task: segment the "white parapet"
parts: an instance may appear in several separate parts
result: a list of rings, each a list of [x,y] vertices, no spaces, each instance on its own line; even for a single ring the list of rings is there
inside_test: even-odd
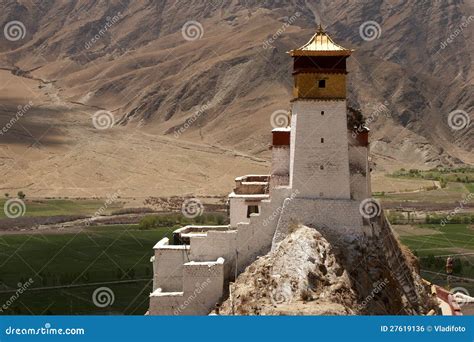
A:
[[[166,292],[159,288],[154,291],[150,295],[150,307],[149,311],[150,315],[205,315],[209,313],[222,298],[224,287],[224,268],[225,260],[219,257],[216,261],[208,262],[188,262],[183,265],[183,291],[172,291]]]

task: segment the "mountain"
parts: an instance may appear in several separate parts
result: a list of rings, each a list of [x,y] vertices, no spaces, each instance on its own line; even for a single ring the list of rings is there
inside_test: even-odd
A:
[[[234,177],[242,173],[267,173],[272,112],[290,108],[292,82],[291,59],[285,52],[306,43],[320,22],[337,43],[356,50],[349,60],[349,104],[363,112],[371,130],[373,158],[380,173],[400,167],[430,167],[474,162],[472,151],[474,144],[472,127],[455,121],[462,129],[454,130],[449,124],[454,112],[456,119],[470,119],[474,102],[473,91],[473,3],[466,1],[319,1],[239,1],[235,0],[191,1],[44,1],[38,2],[1,0],[0,24],[4,33],[0,38],[0,125],[5,126],[31,100],[32,106],[1,136],[0,167],[6,179],[5,190],[26,187],[38,195],[98,196],[119,188],[129,195],[200,193],[227,193]],[[91,118],[95,113],[108,128],[112,119],[116,125],[107,129],[95,129]],[[19,36],[5,34],[13,21],[20,21]]]

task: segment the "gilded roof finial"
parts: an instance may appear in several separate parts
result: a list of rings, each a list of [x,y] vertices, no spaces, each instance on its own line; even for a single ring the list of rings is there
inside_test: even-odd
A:
[[[321,22],[320,24],[319,22],[318,29],[317,33],[320,34],[325,34],[325,32],[323,28]]]

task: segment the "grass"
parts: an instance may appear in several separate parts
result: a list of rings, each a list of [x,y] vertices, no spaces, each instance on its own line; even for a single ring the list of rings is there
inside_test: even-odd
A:
[[[34,200],[26,198],[24,201],[26,206],[26,211],[24,216],[28,217],[43,216],[79,215],[92,215],[101,208],[105,208],[105,200],[91,200],[69,199],[58,199]],[[123,208],[123,205],[119,202],[108,204],[103,214],[108,214],[115,210]],[[4,210],[0,210],[0,218],[6,218]],[[0,205],[3,209],[6,199],[0,199]]]
[[[164,236],[171,236],[172,228],[163,228],[147,230],[138,230],[138,225],[112,225],[92,228],[77,234],[26,235],[6,235],[0,237],[0,290],[17,289],[19,283],[23,283],[31,277],[34,281],[31,289],[41,287],[59,287],[74,284],[83,285],[79,287],[44,290],[28,290],[2,314],[144,314],[148,306],[148,296],[151,290],[152,268],[150,258],[153,254],[152,246]],[[86,284],[104,282],[114,292],[115,300],[114,305],[102,309],[95,306],[91,300],[93,291],[100,285],[90,287]],[[0,306],[10,298],[13,293],[0,293]],[[129,283],[116,283],[120,281],[129,281]]]
[[[438,224],[420,224],[414,229],[425,228],[425,232],[432,230],[433,234],[415,235],[400,235],[401,242],[407,246],[419,257],[422,276],[426,279],[439,285],[449,288],[460,286],[474,292],[474,285],[470,282],[463,281],[456,278],[448,279],[445,268],[447,256],[450,255],[454,257],[454,276],[474,279],[474,232],[469,224],[448,224],[443,227]],[[392,226],[397,231],[397,225]]]
[[[468,184],[460,183],[448,183],[445,188],[428,191],[424,191],[408,193],[390,194],[386,194],[375,196],[385,201],[398,201],[417,202],[440,203],[449,203],[451,204],[455,202],[461,201],[465,198],[467,194],[473,190],[473,184],[467,183]]]

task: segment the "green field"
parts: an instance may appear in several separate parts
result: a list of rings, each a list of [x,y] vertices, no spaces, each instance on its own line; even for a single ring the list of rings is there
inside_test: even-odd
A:
[[[0,236],[0,306],[7,301],[18,288],[18,283],[23,283],[31,277],[34,281],[33,285],[12,304],[9,309],[0,314],[120,314],[144,314],[148,306],[148,296],[152,287],[152,266],[150,262],[154,244],[163,237],[171,235],[173,228],[162,228],[147,230],[139,230],[137,225],[116,225],[90,228],[79,233],[41,235],[37,234],[7,235]],[[92,303],[92,294],[95,289],[102,286],[109,287],[114,293],[115,301],[111,307],[99,308]],[[34,288],[52,288],[36,290]],[[9,289],[14,292],[6,293]],[[100,285],[87,285],[96,283]]]
[[[414,226],[413,234],[408,234],[399,226],[395,225],[391,226],[400,234],[400,239],[403,244],[407,246],[419,257],[421,273],[424,278],[434,283],[448,288],[452,288],[460,286],[466,288],[469,292],[474,293],[474,231],[472,225],[466,224],[448,224],[444,226],[437,224],[422,224]],[[448,255],[454,257],[454,268],[453,277],[448,279],[445,266]]]
[[[26,208],[25,217],[44,216],[78,215],[92,216],[97,211],[104,206],[106,199],[89,200],[71,199],[55,199],[35,200],[26,198],[24,200]],[[104,211],[104,214],[108,214],[117,209],[121,209],[123,205],[119,200],[110,204],[108,204]],[[0,200],[0,205],[3,209],[6,200],[5,198]],[[6,217],[4,211],[5,210],[0,210],[0,219]]]

